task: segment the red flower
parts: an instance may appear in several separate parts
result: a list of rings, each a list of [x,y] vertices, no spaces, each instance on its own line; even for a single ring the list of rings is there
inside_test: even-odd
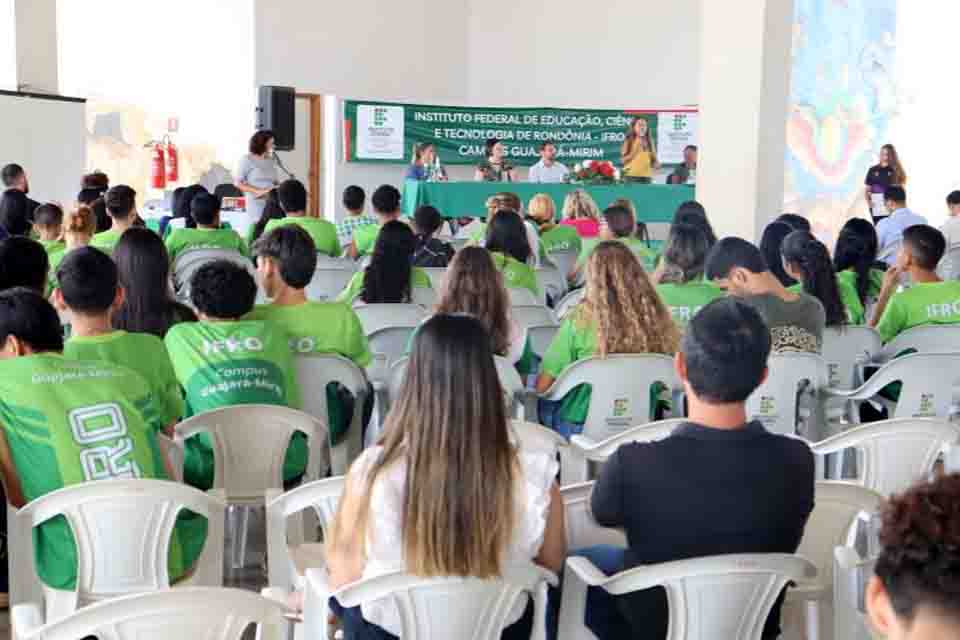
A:
[[[614,177],[614,168],[611,163],[607,162],[602,162],[594,165],[597,171],[597,173],[604,177],[609,178]]]

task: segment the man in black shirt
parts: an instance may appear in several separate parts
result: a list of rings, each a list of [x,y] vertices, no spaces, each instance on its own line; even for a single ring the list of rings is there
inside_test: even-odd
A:
[[[768,433],[759,422],[746,422],[745,401],[767,376],[766,365],[771,346],[770,333],[757,311],[734,298],[723,298],[704,307],[689,323],[675,363],[689,402],[689,420],[663,441],[622,445],[604,465],[590,500],[594,517],[600,525],[625,528],[629,548],[594,547],[574,554],[589,557],[607,575],[640,565],[730,553],[795,553],[814,503],[814,459],[809,447],[802,441]],[[668,612],[665,591],[659,587],[615,598],[593,587],[588,594],[587,623],[599,638],[638,638],[659,640],[667,636]],[[782,595],[772,610],[762,638],[778,637]]]
[[[17,164],[12,163],[4,166],[0,172],[0,179],[5,189],[14,189],[20,191],[26,195],[29,193],[29,182],[23,167]],[[32,223],[34,212],[40,203],[27,197],[27,219]]]

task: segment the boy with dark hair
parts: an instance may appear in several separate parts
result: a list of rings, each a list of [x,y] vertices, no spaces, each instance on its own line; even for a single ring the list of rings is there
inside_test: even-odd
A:
[[[629,548],[593,547],[571,554],[587,556],[607,575],[642,565],[731,553],[795,553],[814,504],[814,458],[805,442],[767,432],[760,422],[747,420],[745,402],[767,375],[766,362],[771,349],[770,333],[756,310],[731,297],[708,303],[688,324],[675,364],[689,403],[689,419],[663,441],[622,445],[603,466],[591,497],[591,511],[602,526],[625,528]],[[642,628],[644,637],[663,638],[667,634],[668,614],[665,592],[659,586],[616,598],[597,588],[590,588],[587,623],[599,638],[634,637]],[[763,639],[778,637],[782,593],[767,619]]]
[[[817,299],[803,292],[794,292],[787,290],[776,276],[770,272],[761,252],[756,246],[740,238],[729,237],[718,241],[708,255],[705,264],[705,277],[727,292],[758,311],[771,331],[773,352],[796,352],[819,353],[821,349],[822,336],[826,321],[823,306]]]
[[[187,251],[197,249],[219,249],[237,252],[246,257],[250,257],[246,241],[235,231],[228,228],[222,228],[220,219],[221,201],[217,196],[206,192],[195,195],[190,204],[190,213],[197,226],[193,228],[174,229],[164,241],[172,264],[177,257]]]
[[[33,229],[37,234],[37,240],[42,245],[49,256],[64,250],[65,244],[62,239],[62,231],[63,211],[60,206],[52,203],[46,203],[39,206],[34,213]]]
[[[60,354],[63,348],[60,323],[56,311],[42,296],[25,288],[0,293],[0,466],[9,503],[17,507],[67,485],[113,478],[170,478],[174,477],[155,437],[164,426],[154,405],[153,391],[144,379],[130,369],[101,361],[75,360]],[[52,588],[73,591],[76,587],[77,550],[67,520],[59,515],[34,529],[37,572],[43,583]],[[202,550],[206,534],[206,520],[188,512],[178,519],[168,558],[171,582],[185,575]]]
[[[948,209],[949,217],[940,230],[944,234],[948,247],[960,243],[960,190],[954,190],[947,196],[946,201]]]
[[[386,223],[400,218],[400,208],[402,197],[398,189],[390,185],[381,185],[374,193],[371,200],[377,220],[377,225],[363,226],[355,229],[354,234],[353,252],[351,256],[355,258],[366,255],[372,252],[374,246],[381,227]]]
[[[117,267],[109,256],[97,249],[90,247],[80,247],[68,253],[58,267],[57,274],[58,287],[53,294],[54,305],[70,311],[71,336],[64,346],[64,356],[78,360],[93,360],[107,362],[133,370],[149,383],[160,421],[171,436],[173,427],[184,414],[184,405],[178,382],[165,346],[158,337],[148,334],[130,333],[112,328],[112,314],[123,304],[125,293],[119,282]]]
[[[304,186],[300,181],[290,178],[279,185],[277,191],[280,204],[287,217],[269,221],[265,227],[264,234],[284,225],[297,225],[304,229],[312,237],[317,253],[333,257],[341,255],[341,246],[337,236],[336,226],[326,220],[306,215],[307,201],[307,192]]]
[[[20,287],[27,287],[41,294],[46,293],[49,271],[49,258],[43,246],[39,243],[24,236],[10,236],[0,242],[0,291]]]
[[[190,296],[200,321],[175,325],[166,333],[165,342],[178,380],[185,393],[188,415],[241,404],[270,404],[300,409],[300,392],[286,336],[278,327],[262,321],[242,319],[253,309],[257,288],[253,276],[241,266],[225,260],[215,260],[199,268],[190,281]],[[209,437],[202,434],[188,440],[184,465],[184,479],[189,484],[203,490],[211,488],[213,481],[213,455]],[[299,433],[293,437],[284,465],[284,480],[290,482],[301,476],[306,468],[307,451],[305,437]]]
[[[414,225],[417,243],[413,259],[413,265],[417,267],[427,267],[446,268],[456,252],[451,245],[434,237],[435,233],[443,226],[444,219],[437,209],[429,205],[421,205],[414,213]]]
[[[878,239],[879,255],[883,255],[886,250],[900,242],[905,229],[911,226],[928,224],[926,219],[907,208],[907,196],[902,186],[889,186],[884,192],[885,206],[890,215],[876,221],[876,228]],[[890,255],[885,260],[889,266],[895,265],[897,259],[896,255]]]
[[[935,228],[925,225],[914,225],[903,231],[903,239],[896,264],[885,273],[883,283],[871,325],[875,327],[884,342],[888,342],[902,332],[914,327],[929,324],[960,324],[960,281],[942,281],[936,272],[936,268],[946,249],[946,242],[942,233]],[[904,272],[909,274],[912,284],[908,289],[898,292],[900,277]]]
[[[377,224],[377,220],[373,217],[364,214],[364,208],[366,197],[364,190],[360,186],[352,185],[343,190],[342,203],[348,215],[337,225],[338,240],[343,248],[343,254],[351,255],[352,246],[355,230],[360,227]]]
[[[129,228],[135,225],[138,219],[136,208],[136,192],[130,187],[126,185],[117,185],[108,190],[104,199],[106,210],[112,222],[110,229],[96,234],[91,241],[90,245],[103,251],[108,254],[112,254],[113,250],[123,233]]]

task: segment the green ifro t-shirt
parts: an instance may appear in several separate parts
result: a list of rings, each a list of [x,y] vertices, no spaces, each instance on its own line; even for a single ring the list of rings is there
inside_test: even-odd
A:
[[[569,366],[580,360],[594,355],[597,346],[595,329],[584,327],[579,327],[575,319],[578,314],[575,309],[562,323],[543,358],[542,372],[556,379]],[[590,385],[580,385],[565,396],[562,401],[560,415],[564,421],[581,424],[586,420],[590,402]]]
[[[960,281],[945,281],[932,283],[916,283],[906,290],[896,293],[891,297],[876,328],[883,342],[888,342],[902,332],[914,327],[928,324],[947,325],[960,323]]]
[[[845,308],[848,323],[854,325],[862,325],[865,320],[865,310],[850,279],[845,277],[841,278],[838,273],[837,281],[838,291],[841,301]],[[787,288],[789,290],[798,293],[803,291],[802,284],[797,284]]]
[[[567,225],[557,225],[540,236],[541,249],[548,254],[553,251],[570,250],[580,253],[582,245],[582,241],[575,228]]]
[[[652,273],[655,270],[658,253],[654,250],[647,246],[645,242],[636,238],[618,238],[616,241],[623,243],[636,255],[641,264],[648,273]],[[577,268],[582,269],[585,265],[587,260],[593,252],[598,244],[604,240],[596,238],[583,240],[580,255],[577,262]]]
[[[351,279],[344,290],[336,297],[336,302],[343,302],[349,305],[358,299],[363,291],[364,276],[366,272],[362,271],[355,274]],[[425,288],[430,289],[432,286],[430,279],[426,272],[417,267],[413,267],[411,273],[411,287]]]
[[[101,232],[94,235],[90,242],[90,246],[98,249],[112,256],[114,248],[119,241],[122,233],[114,229]]]
[[[236,251],[245,256],[249,256],[249,251],[246,243],[237,232],[231,229],[216,229],[184,228],[175,230],[166,238],[165,243],[171,262],[175,261],[180,254],[188,250],[201,249],[219,249]]]
[[[48,258],[54,254],[65,250],[65,242],[58,240],[49,241],[39,240],[38,241],[44,249],[48,255]]]
[[[301,409],[301,398],[286,334],[279,328],[261,321],[237,321],[182,323],[171,328],[164,339],[179,383],[185,390],[188,415],[194,415],[224,407],[247,404],[262,404],[286,406]],[[207,433],[188,439],[184,465],[184,477],[187,483],[203,490],[211,489],[214,475],[212,445]],[[306,467],[307,451],[305,437],[298,433],[293,438],[284,463],[284,479],[290,481],[302,475]]]
[[[528,265],[520,262],[512,257],[499,252],[491,252],[495,267],[502,273],[505,286],[509,288],[524,288],[530,290],[535,296],[539,296],[540,292],[536,276],[535,270]]]
[[[269,221],[265,228],[264,235],[278,227],[288,225],[296,225],[301,227],[310,235],[314,242],[318,253],[337,258],[341,253],[341,247],[338,239],[336,226],[328,221],[319,218],[300,216],[288,216],[288,217]]]
[[[358,227],[354,230],[353,241],[358,257],[372,253],[374,246],[382,225],[378,223],[375,225],[366,225]]]
[[[58,354],[45,353],[0,361],[0,420],[26,500],[30,501],[60,488],[88,481],[116,478],[141,478],[168,479],[156,438],[156,431],[163,426],[146,381],[129,369],[105,362],[71,360]],[[39,576],[51,588],[71,590],[76,588],[77,552],[72,532],[65,518],[59,516],[33,529],[35,559]],[[168,567],[172,581],[183,576],[201,552],[206,536],[206,519],[192,513],[183,513],[178,520],[169,550]]]
[[[714,300],[724,296],[723,291],[712,283],[701,281],[694,281],[682,284],[661,284],[656,286],[657,292],[661,299],[669,308],[674,321],[681,327],[686,326],[696,313],[702,308]]]
[[[868,299],[876,300],[879,297],[882,286],[884,275],[884,271],[872,268],[869,272],[867,294]],[[857,285],[857,276],[855,271],[848,269],[837,273],[838,281],[846,282],[856,293]]]

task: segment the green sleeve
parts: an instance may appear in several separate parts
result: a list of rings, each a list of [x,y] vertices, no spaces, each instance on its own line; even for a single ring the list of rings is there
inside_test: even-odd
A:
[[[522,376],[527,376],[534,372],[534,355],[529,338],[528,336],[525,342],[523,352],[520,359],[516,364],[515,367],[518,373]]]
[[[177,239],[177,234],[174,232],[165,239],[165,244],[170,260],[171,264],[174,262],[176,257],[180,250],[180,243]]]
[[[542,364],[542,372],[556,379],[563,370],[578,359],[574,346],[575,331],[572,319],[568,318],[562,324],[544,356]]]
[[[169,358],[164,349],[165,362],[160,362],[159,367],[157,385],[157,391],[164,427],[185,417],[186,412],[183,394]]]
[[[362,256],[370,253],[380,227],[373,225],[364,225],[356,229],[354,233],[354,242],[358,255]]]
[[[361,367],[366,367],[372,362],[372,355],[369,349],[369,344],[361,323],[355,312],[351,308],[347,337],[347,351],[351,360]]]
[[[897,293],[892,296],[887,305],[881,318],[876,327],[876,329],[881,338],[882,342],[887,343],[903,331],[906,326],[906,311],[902,302],[901,294]]]
[[[335,301],[350,304],[360,295],[363,285],[364,272],[362,271],[357,273],[353,276],[345,289],[336,297]]]

